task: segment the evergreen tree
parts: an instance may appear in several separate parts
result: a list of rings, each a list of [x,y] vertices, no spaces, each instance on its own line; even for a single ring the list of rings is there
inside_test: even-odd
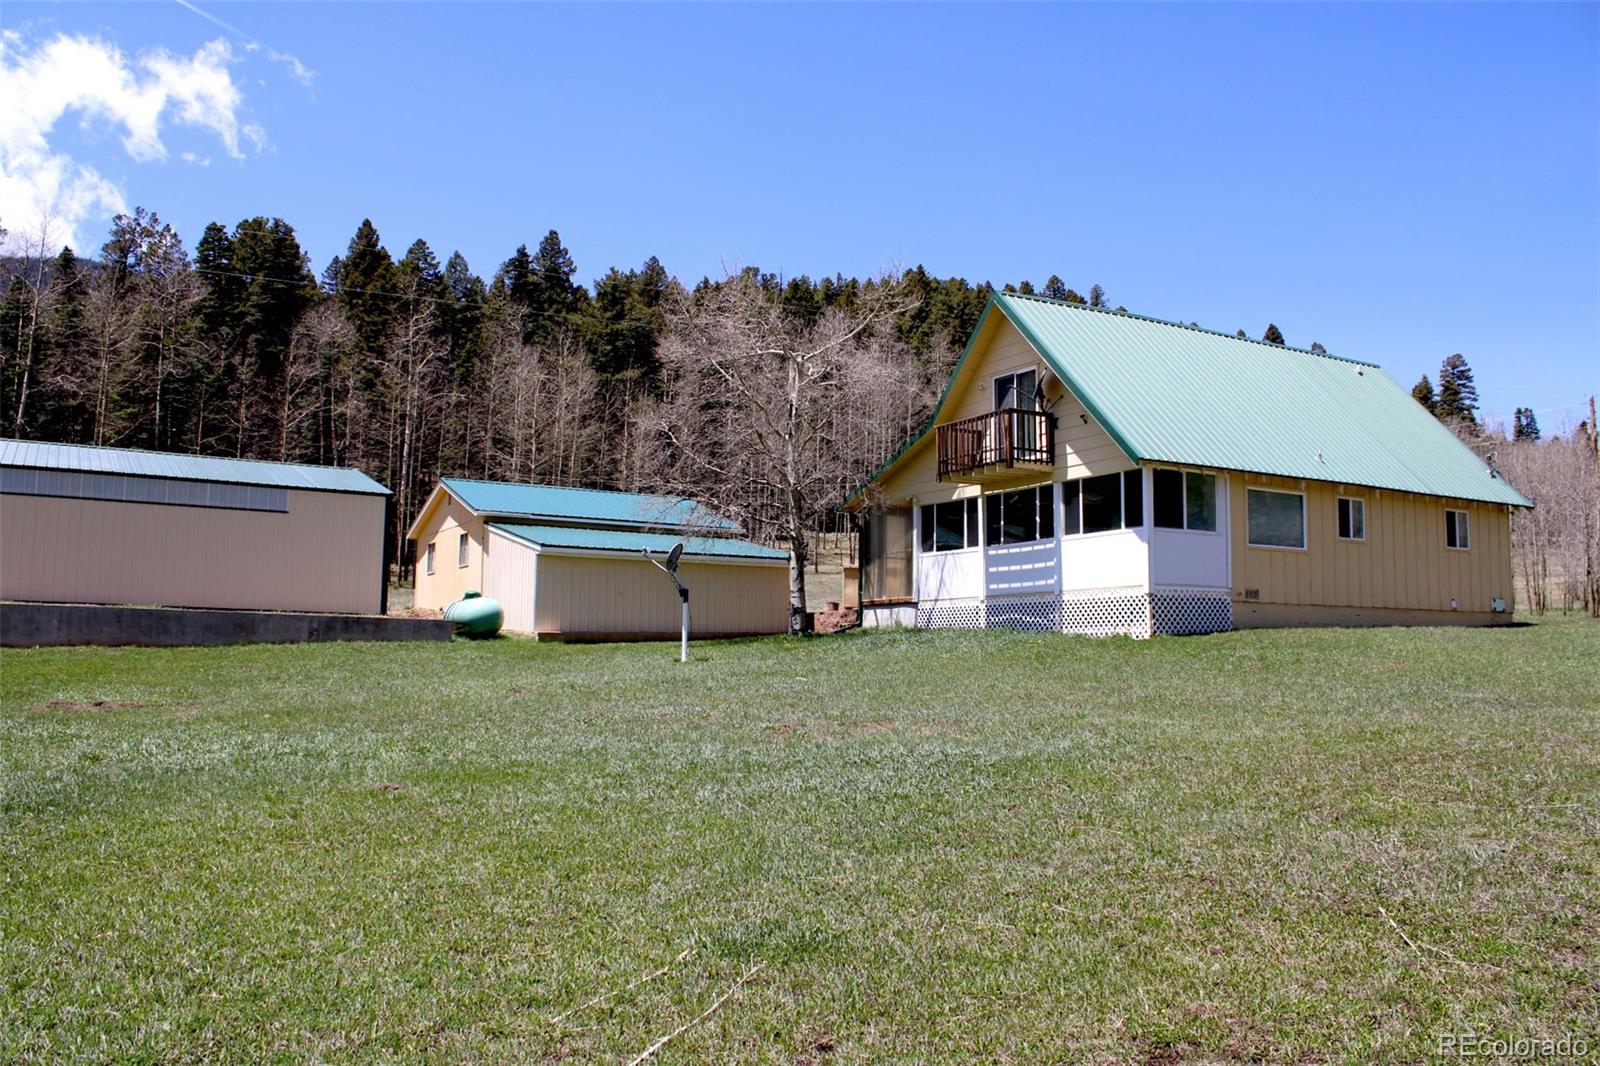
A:
[[[1459,352],[1445,358],[1441,364],[1435,413],[1443,420],[1456,419],[1472,422],[1476,421],[1475,410],[1478,404],[1478,396],[1472,372],[1465,359]]]
[[[1067,302],[1074,303],[1080,305],[1087,305],[1087,300],[1080,294],[1069,287],[1062,298]]]
[[[1030,281],[1024,280],[1018,285],[1017,292],[1023,295],[1035,295],[1035,289]]]
[[[1309,350],[1315,353],[1326,354],[1326,348],[1318,342],[1313,341]]]
[[[1520,407],[1514,411],[1514,420],[1513,441],[1538,442],[1541,438],[1541,432],[1532,408]]]
[[[1431,413],[1435,413],[1437,400],[1433,384],[1427,375],[1423,375],[1419,381],[1414,385],[1411,391],[1412,398]]]
[[[1279,328],[1270,322],[1263,335],[1262,340],[1265,342],[1281,346],[1286,344],[1285,339]]]
[[[1239,339],[1248,339],[1247,333],[1241,328],[1236,331],[1235,337]]]
[[[394,265],[390,254],[382,245],[377,231],[370,219],[363,219],[349,245],[338,272],[338,299],[362,349],[371,356],[381,353],[385,339],[395,320]]]
[[[1088,297],[1088,305],[1092,307],[1101,308],[1105,308],[1109,306],[1106,292],[1098,283],[1094,283],[1091,287]]]
[[[1065,300],[1069,289],[1058,275],[1051,275],[1047,281],[1041,294],[1052,299]]]

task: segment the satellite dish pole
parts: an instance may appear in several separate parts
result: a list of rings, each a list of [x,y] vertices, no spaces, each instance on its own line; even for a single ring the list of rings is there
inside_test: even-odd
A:
[[[678,591],[681,603],[681,627],[680,662],[689,662],[688,650],[690,622],[689,591],[678,578],[677,569],[685,546],[681,541],[673,546],[667,554],[665,562],[659,561],[646,549],[640,549],[645,557],[670,577]]]

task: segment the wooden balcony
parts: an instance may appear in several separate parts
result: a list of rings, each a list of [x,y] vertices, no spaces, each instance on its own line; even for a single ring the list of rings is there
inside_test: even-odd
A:
[[[939,479],[968,483],[994,483],[1035,476],[1039,471],[1053,469],[1055,415],[1043,411],[1006,408],[975,417],[936,426]]]

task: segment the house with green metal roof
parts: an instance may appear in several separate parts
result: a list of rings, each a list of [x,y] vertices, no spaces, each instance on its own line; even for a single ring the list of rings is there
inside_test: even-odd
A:
[[[499,600],[505,612],[505,629],[547,638],[574,640],[665,639],[679,635],[680,603],[675,586],[650,562],[682,544],[679,575],[692,592],[693,631],[701,636],[730,636],[785,632],[788,625],[788,552],[743,539],[738,524],[681,497],[445,477],[427,500],[407,535],[416,544],[416,607],[439,611],[471,589]]]
[[[927,425],[846,502],[862,521],[860,596],[864,625],[985,626],[1142,636],[1276,625],[1498,624],[1511,617],[1510,512],[1528,500],[1372,363],[1044,297],[1001,292],[988,304]]]

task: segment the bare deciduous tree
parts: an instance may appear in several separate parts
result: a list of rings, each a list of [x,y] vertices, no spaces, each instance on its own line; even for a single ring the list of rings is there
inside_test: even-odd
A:
[[[684,495],[738,520],[755,536],[778,534],[789,544],[791,630],[800,629],[806,607],[805,568],[809,551],[808,532],[820,515],[831,514],[862,475],[869,441],[879,423],[919,404],[919,376],[906,373],[906,360],[891,358],[892,345],[881,326],[902,309],[892,279],[880,279],[855,315],[825,308],[818,314],[792,315],[747,271],[681,297],[667,314],[667,335],[661,349],[665,394],[647,416],[660,444],[650,473],[653,487]]]

